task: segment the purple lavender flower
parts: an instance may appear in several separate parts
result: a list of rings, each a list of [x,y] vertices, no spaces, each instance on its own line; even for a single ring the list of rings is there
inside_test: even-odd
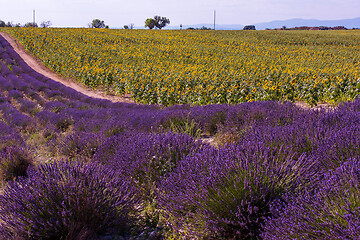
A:
[[[159,204],[168,215],[168,221],[178,233],[187,232],[187,238],[195,237],[209,239],[248,239],[255,238],[260,234],[261,224],[266,216],[271,215],[270,206],[273,201],[282,198],[283,194],[288,192],[292,193],[315,174],[316,163],[304,156],[293,159],[291,151],[284,149],[270,149],[261,145],[255,146],[251,144],[244,148],[233,145],[219,150],[210,149],[188,157],[178,163],[178,167],[162,182],[162,186],[158,192]]]
[[[41,111],[35,114],[34,117],[40,124],[44,125],[51,119],[55,119],[57,116],[57,114],[53,112],[48,111],[44,110],[46,111]]]
[[[110,168],[95,164],[82,164],[66,162],[41,165],[36,169],[28,170],[28,177],[9,184],[0,197],[1,208],[0,213],[0,224],[3,232],[10,236],[17,236],[29,239],[65,239],[70,233],[74,234],[74,226],[78,228],[78,233],[85,231],[91,231],[95,236],[107,233],[124,234],[131,222],[138,201],[134,196],[134,189],[125,179],[119,178],[115,171]]]
[[[1,121],[0,122],[0,151],[5,148],[9,146],[23,146],[24,144],[24,142],[20,135],[15,131],[15,129]]]
[[[104,136],[100,134],[88,133],[76,133],[66,137],[64,141],[59,144],[59,150],[63,154],[73,159],[82,159],[87,161],[91,160],[94,155],[98,150],[98,149],[105,140]]]
[[[340,167],[325,174],[320,182],[296,194],[287,195],[286,202],[282,204],[278,203],[273,205],[272,210],[274,214],[273,218],[268,218],[264,224],[264,232],[260,235],[265,239],[359,239],[360,235],[360,208],[359,197],[360,193],[359,189],[360,177],[360,163],[358,159],[352,159],[340,165]]]
[[[26,100],[21,100],[19,101],[21,105],[20,107],[20,111],[24,113],[28,113],[32,115],[32,116],[36,114],[38,112],[37,105],[37,104],[31,101],[24,99]]]
[[[30,153],[28,149],[19,147],[12,145],[6,146],[1,149],[0,154],[0,181],[9,181],[21,176],[26,176],[28,167],[33,165],[33,160]]]
[[[10,74],[14,74],[12,72],[8,67],[8,66],[1,61],[0,62],[0,75],[4,76],[5,77]]]
[[[22,99],[24,97],[21,91],[15,90],[11,90],[10,92],[9,90],[8,96],[9,98],[18,99]]]
[[[55,112],[53,113],[58,113],[63,110],[66,109],[66,105],[64,103],[57,101],[49,101],[51,102],[47,102],[44,106],[45,110]]]

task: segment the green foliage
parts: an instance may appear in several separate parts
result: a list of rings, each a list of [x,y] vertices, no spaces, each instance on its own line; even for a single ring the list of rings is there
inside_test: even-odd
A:
[[[149,27],[147,28],[152,29],[155,27],[159,29],[161,29],[167,25],[170,24],[170,20],[168,18],[159,16],[158,15],[153,18],[150,18],[146,19],[145,23],[145,27]]]
[[[25,24],[24,27],[30,27],[37,28],[38,27],[37,23],[29,22]]]
[[[146,19],[145,23],[145,27],[150,28],[148,29],[153,29],[155,26],[156,25],[156,21],[153,19],[151,18],[147,18],[149,19]]]
[[[47,20],[49,21],[43,21],[40,25],[40,27],[45,28],[47,28],[51,26],[52,25],[51,21]]]
[[[200,127],[196,122],[194,119],[190,119],[188,116],[186,119],[181,119],[173,118],[169,120],[168,124],[167,124],[169,129],[173,132],[179,134],[186,134],[195,138],[195,139],[199,139],[202,133],[202,131]]]
[[[244,27],[243,30],[256,30],[254,25],[248,25]]]
[[[104,22],[105,21],[103,21],[99,19],[94,19],[91,24],[91,27],[94,28],[105,28],[106,26]]]
[[[211,30],[211,28],[208,28],[204,26],[203,26],[198,30]]]
[[[155,26],[159,29],[161,29],[167,25],[170,24],[170,20],[168,18],[159,16],[155,16],[154,18],[155,22]]]

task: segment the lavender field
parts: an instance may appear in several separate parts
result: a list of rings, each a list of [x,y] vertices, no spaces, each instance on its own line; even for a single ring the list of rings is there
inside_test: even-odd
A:
[[[360,239],[360,100],[344,103],[333,109],[306,110],[288,102],[256,102],[233,105],[211,105],[201,106],[177,105],[166,108],[155,105],[138,105],[91,98],[35,72],[24,62],[4,39],[0,36],[0,239],[232,239]]]

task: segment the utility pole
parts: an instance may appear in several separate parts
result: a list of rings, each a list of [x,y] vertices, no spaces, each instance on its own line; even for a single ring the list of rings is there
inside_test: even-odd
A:
[[[215,27],[216,15],[216,10],[214,10],[214,27],[213,27],[215,31]]]
[[[33,10],[33,24],[35,27],[35,10]]]

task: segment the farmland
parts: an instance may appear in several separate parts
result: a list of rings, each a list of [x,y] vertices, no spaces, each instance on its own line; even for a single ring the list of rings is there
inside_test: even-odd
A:
[[[4,38],[0,38],[0,239],[120,239],[124,240],[163,239],[360,239],[360,217],[360,100],[343,102],[334,108],[305,109],[287,101],[251,101],[245,98],[242,104],[217,104],[201,105],[206,102],[177,105],[167,99],[167,106],[116,102],[89,97],[47,77],[31,69]],[[111,68],[111,58],[103,61],[109,68],[100,68],[101,60],[89,60],[89,54],[107,44],[95,47],[88,43],[88,51],[79,50],[84,56],[83,66],[89,68],[87,82],[83,80],[74,63],[72,72],[66,67],[72,63],[63,56],[72,39],[81,32],[88,37],[104,34],[98,39],[109,39],[108,30],[68,29],[35,30],[13,29],[14,34],[29,31],[22,40],[25,46],[35,54],[42,45],[38,42],[41,38],[45,47],[52,38],[60,49],[48,49],[52,54],[38,56],[49,66],[65,76],[73,76],[93,87],[108,87],[109,91],[130,92],[138,102],[148,102],[130,90],[136,82],[117,79],[115,72],[122,73],[116,58],[109,83],[110,72],[100,74],[102,70]],[[334,47],[317,49],[332,52],[338,47],[341,64],[335,62],[333,71],[308,56],[307,61],[318,66],[317,71],[344,78],[339,85],[350,86],[356,76],[357,58],[348,50],[356,46],[353,42],[357,32],[294,33],[293,45],[306,43],[323,42]],[[109,33],[128,34],[126,49],[134,51],[122,61],[138,61],[132,65],[120,65],[125,68],[145,67],[140,59],[148,62],[149,73],[158,74],[161,68],[154,63],[156,57],[135,55],[138,49],[130,47],[136,40],[134,35],[155,34],[148,43],[154,44],[154,38],[165,37],[158,44],[171,39],[168,35],[186,34],[196,36],[196,32],[115,31]],[[229,35],[242,34],[248,38],[267,37],[265,33],[244,33],[228,32]],[[278,38],[276,46],[281,44],[285,33],[265,32],[273,39]],[[170,64],[168,59],[162,63],[182,73],[177,60]],[[218,47],[206,40],[202,54]],[[297,38],[307,34],[319,34],[320,40]],[[338,90],[342,97],[335,100],[356,98],[345,91]],[[197,94],[195,78],[189,95]],[[226,61],[215,57],[213,68]],[[177,83],[169,78],[163,88]],[[204,59],[204,69],[214,62]],[[205,71],[197,77],[212,77]],[[211,37],[213,31],[197,37]],[[201,65],[200,54],[194,66]],[[216,82],[210,79],[204,89]],[[147,82],[138,79],[140,88]],[[275,91],[283,78],[278,77]],[[347,72],[342,70],[345,65],[352,69]],[[68,37],[60,41],[61,32]],[[50,56],[63,62],[55,63]],[[311,84],[315,84],[317,78],[312,78]],[[210,145],[207,138],[214,139]]]
[[[130,31],[122,30],[10,28],[7,31],[20,40],[26,49],[42,60],[45,65],[62,76],[73,78],[90,87],[101,87],[121,94],[130,93],[135,102],[149,104],[160,104],[166,106],[177,104],[193,104],[198,105],[224,103],[232,104],[262,100],[281,100],[306,102],[312,105],[323,102],[332,103],[356,99],[360,90],[360,50],[358,46],[360,39],[360,31],[203,31],[150,31],[138,30]]]

